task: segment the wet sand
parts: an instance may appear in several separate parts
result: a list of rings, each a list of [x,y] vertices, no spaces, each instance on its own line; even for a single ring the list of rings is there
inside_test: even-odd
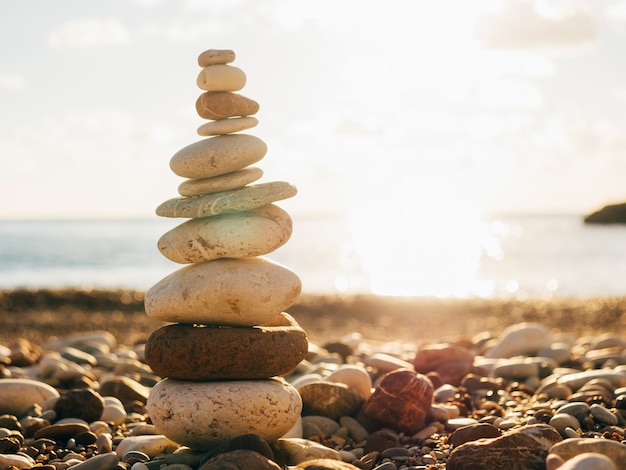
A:
[[[370,341],[395,341],[421,343],[438,342],[472,336],[486,331],[496,335],[509,325],[521,322],[539,322],[550,328],[579,335],[589,335],[609,332],[626,335],[626,298],[565,298],[520,300],[506,299],[448,299],[403,297],[314,295],[305,294],[288,310],[306,331],[311,341],[319,344],[335,340],[345,334],[357,332]],[[144,292],[128,290],[38,290],[19,289],[0,291],[0,342],[5,344],[20,336],[40,344],[52,337],[80,331],[106,330],[114,334],[119,343],[128,345],[145,340],[152,331],[164,324],[146,317],[143,308]]]

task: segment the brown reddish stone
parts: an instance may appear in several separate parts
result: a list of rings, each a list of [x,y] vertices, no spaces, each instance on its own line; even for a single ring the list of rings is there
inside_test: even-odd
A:
[[[245,116],[257,114],[260,105],[255,101],[242,95],[236,93],[220,91],[215,92],[206,92],[200,95],[196,102],[196,109],[199,116],[206,119],[218,120],[235,116]]]
[[[373,393],[366,401],[362,409],[365,415],[393,429],[407,433],[413,434],[424,428],[426,413],[432,404],[434,388],[431,381],[426,376],[409,369],[398,369],[383,376]]]
[[[544,469],[546,457],[552,445],[563,440],[557,431],[549,425],[537,424],[516,429],[496,438],[488,439],[481,439],[463,444],[453,450],[448,457],[446,469],[451,470],[469,470],[474,469],[491,470],[502,469],[513,470]]]
[[[455,448],[465,443],[477,440],[483,438],[494,438],[498,437],[503,433],[496,427],[487,423],[479,423],[471,425],[465,426],[455,430],[448,438],[448,443],[452,444]]]
[[[226,64],[234,61],[236,56],[234,51],[228,50],[208,49],[210,50],[203,51],[198,57],[198,65],[201,67],[217,64]]]
[[[87,424],[79,423],[63,423],[59,424],[53,424],[39,429],[34,433],[33,438],[36,439],[46,438],[58,441],[66,441],[70,438],[89,431],[89,427]]]
[[[364,400],[360,393],[345,384],[323,381],[314,381],[301,386],[298,391],[302,399],[303,407],[302,413],[304,416],[311,415],[324,416],[332,419],[337,420],[343,416],[350,416],[357,412],[361,406]]]
[[[188,324],[170,324],[155,330],[148,339],[145,346],[145,359],[155,373],[163,377],[192,380],[241,379],[265,378],[284,374],[295,368],[308,352],[308,343],[305,332],[289,314],[282,313],[272,323],[261,326],[242,327],[196,326]]]
[[[474,355],[462,347],[447,343],[437,344],[426,345],[418,350],[413,361],[416,372],[424,373],[436,370],[441,364],[452,362],[467,362],[472,363],[474,359]]]

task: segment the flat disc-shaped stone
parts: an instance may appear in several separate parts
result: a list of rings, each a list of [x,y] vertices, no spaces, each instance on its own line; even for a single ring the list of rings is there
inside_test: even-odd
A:
[[[191,219],[165,233],[159,240],[157,245],[162,254],[169,259],[178,263],[195,263],[222,258],[246,258],[264,255],[272,252],[288,241],[292,232],[292,219],[286,212],[277,206],[271,204],[249,211],[232,213],[209,217]]]
[[[271,182],[256,185],[248,186],[230,191],[225,191],[187,198],[173,198],[162,203],[156,210],[156,214],[163,217],[198,218],[212,216],[225,213],[246,211],[261,207],[276,201],[293,197],[297,192],[296,187],[286,182]]]
[[[275,319],[278,314],[286,310],[294,303],[301,291],[301,281],[295,273],[283,266],[264,258],[257,258],[243,259],[220,259],[187,265],[165,277],[146,292],[144,301],[146,314],[150,317],[160,321],[213,325],[252,326],[267,324]]]
[[[185,181],[178,186],[178,191],[181,196],[190,197],[235,189],[240,188],[261,178],[264,172],[259,168],[253,167],[249,167],[229,173],[209,178],[197,179],[190,179]]]
[[[229,63],[234,61],[236,56],[234,51],[230,50],[208,49],[210,50],[203,51],[198,57],[198,65],[202,67],[215,64],[224,64]]]
[[[238,132],[254,127],[259,123],[257,118],[250,116],[245,116],[243,117],[237,117],[217,120],[208,122],[202,125],[197,129],[197,133],[202,136],[207,136],[220,135]]]
[[[229,134],[207,138],[189,145],[178,151],[170,160],[170,168],[176,175],[186,178],[196,179],[212,177],[232,172],[246,167],[261,160],[267,152],[267,146],[262,140],[254,136],[245,134]]]
[[[233,381],[185,381],[164,379],[153,387],[148,398],[147,409],[151,420],[159,433],[180,444],[195,450],[207,450],[238,436],[252,433],[269,442],[274,441],[288,432],[298,421],[302,407],[301,399],[296,389],[286,382],[280,379],[245,380]]]
[[[164,326],[154,331],[146,342],[144,358],[158,376],[187,380],[256,379],[282,375],[294,369],[307,354],[308,344],[305,332],[289,314],[281,313],[274,322],[265,326],[246,327],[196,326],[178,323]]]

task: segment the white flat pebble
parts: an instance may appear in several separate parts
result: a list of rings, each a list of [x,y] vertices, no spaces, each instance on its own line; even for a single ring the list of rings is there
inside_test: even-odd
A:
[[[21,416],[34,404],[41,404],[51,398],[58,398],[60,394],[55,388],[45,383],[29,379],[16,379],[9,378],[0,380],[0,414],[11,414],[17,416]]]

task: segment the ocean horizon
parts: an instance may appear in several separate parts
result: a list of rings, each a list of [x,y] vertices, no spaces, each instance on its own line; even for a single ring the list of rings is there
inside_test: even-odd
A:
[[[363,219],[328,215],[295,215],[292,238],[283,246],[266,257],[293,270],[302,279],[303,293],[336,295],[367,294],[396,296],[549,298],[555,297],[626,296],[626,225],[584,225],[582,214],[522,214],[450,221],[406,220],[393,225],[385,223],[364,226]],[[158,237],[182,221],[171,219],[144,219],[0,220],[0,289],[83,288],[109,289],[118,288],[146,290],[161,279],[182,266],[163,257],[156,247]]]

